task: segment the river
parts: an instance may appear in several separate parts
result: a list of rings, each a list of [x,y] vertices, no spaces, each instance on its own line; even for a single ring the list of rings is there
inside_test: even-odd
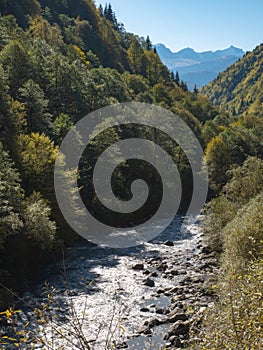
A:
[[[181,218],[177,216],[170,226],[157,238],[151,242],[134,248],[120,249],[105,248],[83,243],[66,250],[64,260],[55,266],[47,267],[44,274],[47,281],[48,287],[39,286],[31,293],[26,293],[24,299],[27,306],[22,308],[23,312],[19,314],[20,324],[22,328],[28,321],[29,339],[21,349],[30,349],[34,341],[34,349],[84,349],[85,340],[89,343],[89,348],[96,350],[109,349],[114,344],[116,348],[124,348],[137,350],[150,349],[161,349],[169,345],[169,340],[164,340],[164,336],[172,325],[165,320],[172,309],[172,299],[175,295],[174,290],[185,282],[186,276],[203,277],[202,284],[210,270],[199,269],[200,262],[197,256],[201,233],[198,223],[188,227],[186,233],[181,233]],[[35,322],[36,315],[35,304],[48,316],[47,323]],[[201,295],[198,301],[200,307],[207,306],[206,298]],[[193,301],[195,296],[191,293],[184,298]],[[150,330],[145,325],[153,323]]]

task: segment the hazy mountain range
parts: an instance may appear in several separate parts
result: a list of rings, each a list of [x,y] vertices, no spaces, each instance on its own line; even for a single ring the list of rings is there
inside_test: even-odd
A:
[[[212,80],[221,72],[244,56],[245,52],[241,49],[231,46],[224,50],[197,52],[190,48],[186,48],[175,53],[173,52],[163,44],[157,44],[155,46],[161,59],[168,68],[174,72],[178,71],[181,79],[187,83],[189,88],[192,89],[196,84],[198,88],[206,85]]]

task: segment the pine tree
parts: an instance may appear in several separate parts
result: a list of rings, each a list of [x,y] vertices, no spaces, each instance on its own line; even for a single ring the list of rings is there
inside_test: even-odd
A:
[[[24,84],[22,88],[19,89],[20,97],[21,102],[24,106],[27,113],[27,122],[28,132],[36,132],[43,133],[41,132],[49,133],[51,128],[51,116],[48,112],[48,107],[49,101],[45,98],[45,94],[38,84],[36,84],[33,80],[29,80]]]
[[[146,41],[146,49],[147,51],[151,51],[153,48],[152,43],[149,37],[150,36],[147,36]]]
[[[180,72],[176,71],[175,78],[175,82],[179,87],[180,84],[180,80],[179,73]]]
[[[2,65],[4,69],[8,76],[8,81],[10,89],[9,90],[12,97],[17,97],[18,90],[23,84],[30,76],[31,72],[30,59],[28,54],[22,43],[19,41],[16,40],[12,41],[5,47],[1,53],[1,59]]]
[[[104,13],[104,17],[110,21],[113,25],[115,29],[118,29],[118,24],[115,13],[113,12],[111,4],[109,2],[109,5],[106,4],[105,6]]]
[[[102,5],[100,3],[98,10],[100,17],[103,17],[104,15],[104,13]]]

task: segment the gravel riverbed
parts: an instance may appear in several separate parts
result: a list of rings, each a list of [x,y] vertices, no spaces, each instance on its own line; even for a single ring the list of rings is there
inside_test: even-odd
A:
[[[48,349],[47,342],[51,349],[82,349],[80,339],[72,334],[81,334],[89,343],[90,349],[99,350],[111,348],[113,343],[117,349],[132,349],[136,350],[188,348],[198,337],[198,328],[204,312],[213,305],[214,296],[209,286],[217,269],[215,255],[204,245],[199,223],[189,226],[184,234],[180,232],[182,219],[178,216],[164,233],[152,242],[137,247],[126,249],[116,249],[80,244],[66,251],[64,263],[60,263],[55,267],[46,267],[45,276],[52,294],[49,298],[48,314],[50,322],[34,325],[35,312],[32,305],[43,305],[48,302],[42,286],[37,287],[32,293],[26,293],[24,297],[27,307],[23,308],[19,316],[21,327],[29,322],[28,328],[32,334],[38,333],[45,344],[35,340],[33,349]],[[26,341],[21,349],[30,349],[34,342]],[[13,349],[11,345],[4,349]]]

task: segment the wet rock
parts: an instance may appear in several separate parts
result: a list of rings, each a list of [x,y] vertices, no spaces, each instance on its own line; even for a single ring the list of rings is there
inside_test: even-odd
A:
[[[142,312],[150,312],[150,311],[147,307],[143,307],[139,310]]]
[[[172,326],[169,330],[167,334],[165,335],[165,339],[163,340],[168,340],[170,337],[175,336],[180,336],[188,334],[188,333],[190,329],[190,324],[187,320],[186,322],[182,321],[178,320],[180,321],[178,321],[172,325]]]
[[[133,265],[132,268],[132,269],[136,271],[140,271],[144,270],[144,264],[140,263],[137,263]]]
[[[152,332],[151,328],[147,325],[144,325],[140,327],[138,331],[138,335],[136,336],[139,336],[141,334],[147,335],[151,335],[152,333]]]
[[[159,319],[155,318],[151,318],[147,320],[146,320],[143,325],[139,328],[138,333],[139,334],[151,335],[152,333],[152,328],[160,325],[163,324],[163,321]]]
[[[165,289],[164,288],[160,288],[157,290],[157,294],[160,294],[158,295],[163,294],[165,293]]]
[[[153,277],[158,277],[158,273],[156,272],[152,272],[150,276]]]
[[[168,314],[166,313],[170,313],[168,312],[170,311],[165,308],[156,308],[155,312],[158,314],[163,315]]]
[[[178,321],[186,321],[188,320],[188,316],[186,314],[182,313],[178,313],[178,310],[177,309],[173,311],[168,315],[168,322],[170,323],[174,323]]]
[[[170,341],[169,341],[165,343],[165,349],[171,348],[172,344]]]
[[[145,280],[144,281],[144,285],[150,287],[154,287],[155,285],[155,283],[152,279],[148,278]]]
[[[180,272],[176,269],[172,269],[174,270],[170,270],[170,272],[169,272],[172,276],[176,276],[180,274]]]
[[[154,328],[152,327],[158,326],[164,323],[164,321],[157,318],[151,318],[147,320],[146,320],[143,325],[146,326],[150,327],[148,328]]]
[[[167,263],[165,262],[161,262],[163,263],[158,264],[156,268],[158,271],[166,271],[168,267]]]
[[[174,242],[169,240],[168,239],[165,243],[164,241],[164,245],[171,247],[174,246]]]
[[[179,295],[175,295],[173,298],[172,296],[171,303],[174,304],[180,301],[181,299]]]

